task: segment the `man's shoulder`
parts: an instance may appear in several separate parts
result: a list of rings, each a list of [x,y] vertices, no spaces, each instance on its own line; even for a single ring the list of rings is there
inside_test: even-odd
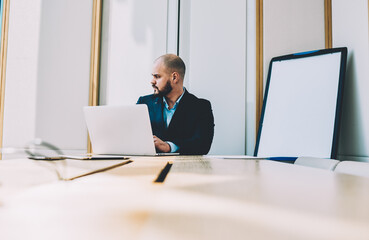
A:
[[[153,102],[158,100],[158,96],[157,96],[153,94],[149,94],[151,95],[140,96],[137,102],[138,104],[143,103],[148,103]]]
[[[185,107],[189,109],[193,109],[191,111],[201,112],[205,112],[212,111],[212,109],[211,104],[209,100],[203,98],[199,98],[193,94],[187,92],[184,103]]]
[[[195,103],[203,106],[204,105],[210,105],[210,101],[206,99],[202,98],[198,98],[198,97],[191,93],[187,92],[187,96],[186,99],[190,102],[194,104]]]

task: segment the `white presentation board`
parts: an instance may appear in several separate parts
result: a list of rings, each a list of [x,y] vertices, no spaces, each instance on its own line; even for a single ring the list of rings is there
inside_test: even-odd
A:
[[[254,155],[260,157],[296,157],[305,156],[325,158],[336,158],[337,145],[344,78],[346,68],[347,48],[335,48],[295,54],[273,58],[270,63],[257,141]]]

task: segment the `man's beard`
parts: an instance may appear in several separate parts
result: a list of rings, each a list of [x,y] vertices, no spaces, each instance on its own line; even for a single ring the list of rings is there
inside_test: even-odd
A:
[[[154,95],[156,96],[163,97],[170,93],[172,90],[172,88],[169,81],[168,81],[162,90],[160,90],[155,86],[153,84],[153,88],[157,90],[155,91],[154,89]]]

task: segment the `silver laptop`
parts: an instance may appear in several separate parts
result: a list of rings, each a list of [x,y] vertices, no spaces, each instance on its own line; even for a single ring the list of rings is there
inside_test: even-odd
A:
[[[116,106],[92,106],[84,107],[84,114],[94,154],[106,154],[129,155],[146,155],[150,156],[161,155],[178,155],[178,153],[164,154],[161,153],[157,154],[155,149],[147,105],[143,104],[138,105]]]

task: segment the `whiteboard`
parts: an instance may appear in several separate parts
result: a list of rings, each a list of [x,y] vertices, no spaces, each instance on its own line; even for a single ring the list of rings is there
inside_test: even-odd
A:
[[[259,128],[258,137],[254,155],[260,157],[294,157],[307,156],[325,158],[335,158],[336,154],[342,98],[342,93],[346,64],[347,48],[335,48],[295,54],[273,58],[270,63],[268,76]]]

